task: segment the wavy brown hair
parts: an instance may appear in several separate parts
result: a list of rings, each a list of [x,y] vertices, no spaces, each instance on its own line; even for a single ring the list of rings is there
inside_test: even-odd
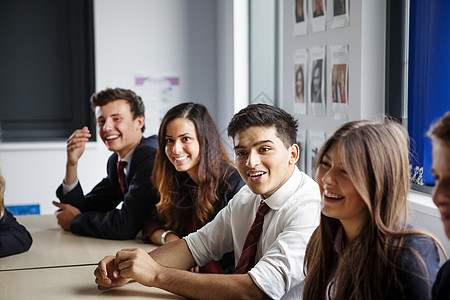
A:
[[[168,111],[161,122],[158,135],[158,147],[152,175],[152,182],[158,190],[160,195],[160,202],[156,205],[158,213],[163,217],[166,227],[181,233],[190,221],[188,211],[192,209],[197,225],[201,226],[207,223],[212,217],[219,200],[217,195],[220,179],[225,176],[228,168],[232,164],[223,146],[216,124],[207,109],[204,105],[189,102],[177,105]],[[178,172],[165,154],[166,138],[166,127],[169,122],[179,118],[184,118],[192,121],[195,126],[200,148],[200,155],[198,165],[198,181],[197,193],[191,197],[186,197],[190,191],[186,185],[190,178],[186,172]],[[189,201],[194,198],[194,203]]]
[[[422,232],[411,230],[408,221],[407,195],[410,187],[408,138],[404,129],[393,121],[386,120],[382,121],[357,121],[346,123],[335,132],[332,137],[325,142],[318,155],[316,165],[316,171],[324,156],[332,147],[336,147],[345,170],[367,207],[369,216],[357,237],[347,244],[340,258],[336,254],[334,246],[335,237],[341,225],[338,219],[330,218],[322,214],[320,224],[308,243],[305,255],[304,270],[306,276],[303,299],[325,299],[328,282],[332,279],[332,267],[337,266],[334,277],[335,287],[335,299],[387,299],[389,290],[394,290],[404,297],[404,288],[401,283],[399,260],[403,250],[411,251],[412,255],[416,257],[423,274],[428,274],[424,260],[415,250],[405,246],[405,236],[412,234],[428,235]]]

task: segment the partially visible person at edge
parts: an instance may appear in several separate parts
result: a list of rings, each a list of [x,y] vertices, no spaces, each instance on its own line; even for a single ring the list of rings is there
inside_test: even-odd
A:
[[[59,209],[56,213],[58,224],[65,230],[69,230],[73,233],[77,234],[109,239],[133,239],[141,229],[144,223],[154,213],[155,205],[159,199],[156,190],[150,182],[155,157],[157,149],[157,139],[155,135],[147,138],[142,137],[145,129],[145,109],[141,98],[130,90],[117,88],[113,89],[108,88],[92,95],[90,101],[95,114],[99,136],[110,151],[114,152],[109,158],[107,164],[107,176],[85,196],[78,179],[77,170],[79,160],[91,135],[89,130],[86,126],[81,129],[77,129],[67,140],[67,155],[66,172],[64,180],[55,193],[62,203],[53,202]],[[116,208],[121,201],[122,205],[121,209]]]
[[[153,221],[146,225],[143,231],[143,240],[160,245],[179,239],[200,228],[215,217],[215,216],[241,188],[245,184],[239,174],[233,166],[224,148],[215,122],[205,106],[201,104],[183,103],[174,107],[167,112],[161,123],[158,135],[158,150],[151,180],[159,192],[161,201],[156,205],[159,215],[159,222]],[[234,257],[232,253],[227,253],[220,262],[214,260],[199,269],[201,273],[232,273],[234,269]]]
[[[318,155],[316,162],[316,178],[322,194],[322,212],[320,224],[312,236],[307,246],[304,269],[306,275],[303,299],[331,299],[335,300],[362,299],[429,299],[431,295],[431,288],[439,267],[439,256],[434,239],[425,233],[413,229],[408,222],[407,194],[410,186],[408,137],[403,128],[393,121],[355,121],[344,124],[325,142]]]
[[[30,234],[25,227],[18,223],[14,217],[5,207],[4,201],[5,183],[5,179],[0,172],[0,257],[3,257],[11,255],[17,254],[28,251],[32,244],[32,238]]]
[[[428,132],[428,136],[432,138],[432,173],[435,178],[435,184],[432,196],[434,202],[438,208],[440,213],[446,235],[450,240],[450,112],[447,112],[436,124],[432,125]],[[440,269],[433,287],[432,296],[433,300],[450,300],[450,259]]]
[[[143,249],[127,249],[117,252],[116,256],[108,256],[101,260],[95,272],[96,282],[100,289],[106,289],[123,285],[132,279],[144,285],[157,287],[188,298],[205,299],[218,299],[222,298],[237,299],[281,299],[300,299],[303,289],[304,277],[302,270],[303,261],[306,244],[319,221],[320,209],[320,193],[316,183],[295,166],[299,156],[299,147],[295,143],[297,131],[297,121],[282,109],[264,104],[255,104],[243,109],[233,117],[228,126],[228,135],[233,138],[237,169],[246,184],[218,214],[213,220],[197,231],[180,240],[162,246],[148,254]],[[213,259],[220,259],[223,254],[234,249],[236,266],[234,274],[205,274],[185,271],[196,265],[202,266]]]

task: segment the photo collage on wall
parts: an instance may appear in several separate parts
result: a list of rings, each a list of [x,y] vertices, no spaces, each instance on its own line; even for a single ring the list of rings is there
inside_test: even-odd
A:
[[[317,45],[312,47],[293,49],[292,86],[293,112],[297,114],[320,118],[327,117],[337,120],[348,121],[348,106],[351,101],[349,97],[349,44],[340,45]],[[349,26],[349,0],[290,0],[294,3],[293,10],[294,27],[293,32],[294,38],[302,36],[311,35],[330,29],[334,29]],[[314,177],[314,162],[319,150],[326,138],[325,132],[311,130],[299,129],[297,136],[297,142],[300,148],[300,158],[296,165],[303,171]]]
[[[293,32],[294,36],[300,36],[308,34],[308,30],[311,33],[325,31],[328,24],[328,29],[334,29],[349,26],[349,6],[348,4],[349,0],[333,0],[331,7],[327,9],[326,4],[327,0],[293,0],[294,4],[293,11],[294,25]],[[328,14],[332,15],[330,24],[326,23]]]

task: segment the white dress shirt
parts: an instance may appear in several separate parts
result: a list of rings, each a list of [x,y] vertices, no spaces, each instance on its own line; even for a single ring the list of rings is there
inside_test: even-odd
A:
[[[264,218],[264,223],[261,235],[257,245],[256,264],[249,272],[249,274],[257,286],[272,299],[301,299],[304,284],[303,263],[307,242],[315,229],[319,224],[321,207],[320,200],[320,192],[317,184],[308,176],[296,168],[288,181],[271,196],[264,200],[270,208]],[[225,252],[234,251],[236,265],[239,259],[248,232],[253,222],[262,197],[253,192],[245,185],[234,197],[226,207],[222,209],[212,221],[196,232],[188,235],[185,239],[196,263],[201,266],[212,260],[219,260]]]

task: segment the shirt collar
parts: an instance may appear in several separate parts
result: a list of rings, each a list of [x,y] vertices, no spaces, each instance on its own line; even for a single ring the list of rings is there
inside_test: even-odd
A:
[[[119,158],[119,161],[124,161],[128,163],[129,165],[129,163],[131,160],[131,159],[136,147],[135,147],[122,159]]]
[[[295,168],[289,179],[273,194],[267,199],[263,199],[261,195],[259,195],[260,200],[266,203],[273,210],[279,210],[284,204],[288,200],[289,200],[298,188],[299,184],[302,180],[301,176],[302,177],[301,173],[295,165]]]
[[[127,175],[130,167],[130,162],[132,158],[134,152],[137,146],[136,146],[128,153],[127,154],[123,159],[118,158],[119,161],[123,161],[127,162],[126,168],[124,170]]]

